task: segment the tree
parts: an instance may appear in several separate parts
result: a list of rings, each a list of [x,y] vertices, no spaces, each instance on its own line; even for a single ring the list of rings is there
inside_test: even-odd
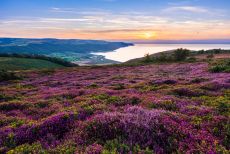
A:
[[[144,62],[147,63],[152,62],[152,59],[149,53],[147,53],[144,58]]]
[[[174,59],[177,61],[181,61],[186,60],[186,59],[189,55],[190,54],[189,50],[181,48],[174,51]]]

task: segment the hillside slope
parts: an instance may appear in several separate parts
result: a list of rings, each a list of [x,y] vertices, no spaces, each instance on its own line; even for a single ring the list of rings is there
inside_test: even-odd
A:
[[[85,65],[86,64],[109,64],[114,63],[112,64],[118,63],[118,62],[107,59],[103,56],[98,55],[94,55],[91,53],[102,52],[106,52],[115,50],[119,48],[128,46],[133,45],[132,43],[116,42],[112,42],[97,40],[91,40],[69,39],[36,39],[16,38],[0,38],[0,54],[3,53],[29,54],[36,54],[43,55],[60,58],[70,62],[72,62]]]
[[[178,57],[175,57],[175,52],[179,51],[180,52],[184,52],[182,51],[188,52],[184,59],[182,60],[190,59],[188,58],[203,60],[210,58],[211,55],[211,59],[228,58],[230,58],[230,50],[218,49],[202,50],[196,51],[184,49],[180,48],[182,49],[168,50],[170,51],[163,51],[158,53],[152,54],[144,57],[128,60],[130,61],[125,62],[125,64],[139,64],[145,62],[146,62],[147,59],[145,58],[149,58],[149,61],[156,62],[174,62],[178,61],[177,58],[179,57],[181,58],[182,56],[180,53],[178,56]]]
[[[59,64],[54,63],[46,60],[35,59],[25,58],[7,57],[0,57],[0,70],[16,71],[17,70],[25,70],[42,69],[51,69],[60,68],[64,68],[64,66]]]
[[[70,52],[79,53],[83,53],[100,52],[104,52],[113,50],[118,49],[118,48],[127,46],[132,45],[131,43],[115,42],[111,42],[95,40],[89,40],[69,39],[34,39],[14,38],[0,38],[0,53],[16,53],[23,54],[40,54],[61,53]]]
[[[229,123],[230,77],[230,73],[213,73],[209,72],[209,64],[204,62],[193,63],[150,65],[130,67],[124,66],[84,67],[57,70],[51,74],[45,75],[35,71],[25,74],[28,77],[21,81],[1,83],[0,92],[0,154],[9,151],[13,153],[33,152],[64,153],[126,153],[130,152],[137,153],[195,153],[228,153],[230,149],[229,130]]]

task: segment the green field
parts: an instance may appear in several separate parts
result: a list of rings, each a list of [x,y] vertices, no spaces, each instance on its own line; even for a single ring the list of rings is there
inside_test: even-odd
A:
[[[36,59],[23,58],[7,57],[0,57],[0,70],[8,70],[12,71],[21,70],[26,70],[43,69],[48,69],[63,68],[64,66],[48,61],[44,60]]]

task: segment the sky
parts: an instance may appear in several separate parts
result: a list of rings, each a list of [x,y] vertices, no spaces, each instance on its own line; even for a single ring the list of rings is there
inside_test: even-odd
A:
[[[0,37],[38,38],[66,38],[89,39],[118,40],[127,40],[131,41],[140,40],[191,40],[214,39],[230,39],[230,0],[0,0]]]

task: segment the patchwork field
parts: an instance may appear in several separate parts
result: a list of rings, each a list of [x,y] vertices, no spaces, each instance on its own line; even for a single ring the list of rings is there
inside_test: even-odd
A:
[[[198,62],[194,63],[175,63],[171,64],[136,66],[130,67],[126,66],[82,67],[63,70],[57,70],[48,74],[34,71],[23,75],[27,76],[23,80],[1,83],[0,90],[0,153],[18,154],[23,153],[54,153],[101,154],[119,153],[123,154],[134,153],[148,154],[153,153],[163,154],[168,153],[229,153],[230,147],[230,113],[229,109],[230,103],[230,73],[211,73],[209,70],[209,64],[204,62]]]

